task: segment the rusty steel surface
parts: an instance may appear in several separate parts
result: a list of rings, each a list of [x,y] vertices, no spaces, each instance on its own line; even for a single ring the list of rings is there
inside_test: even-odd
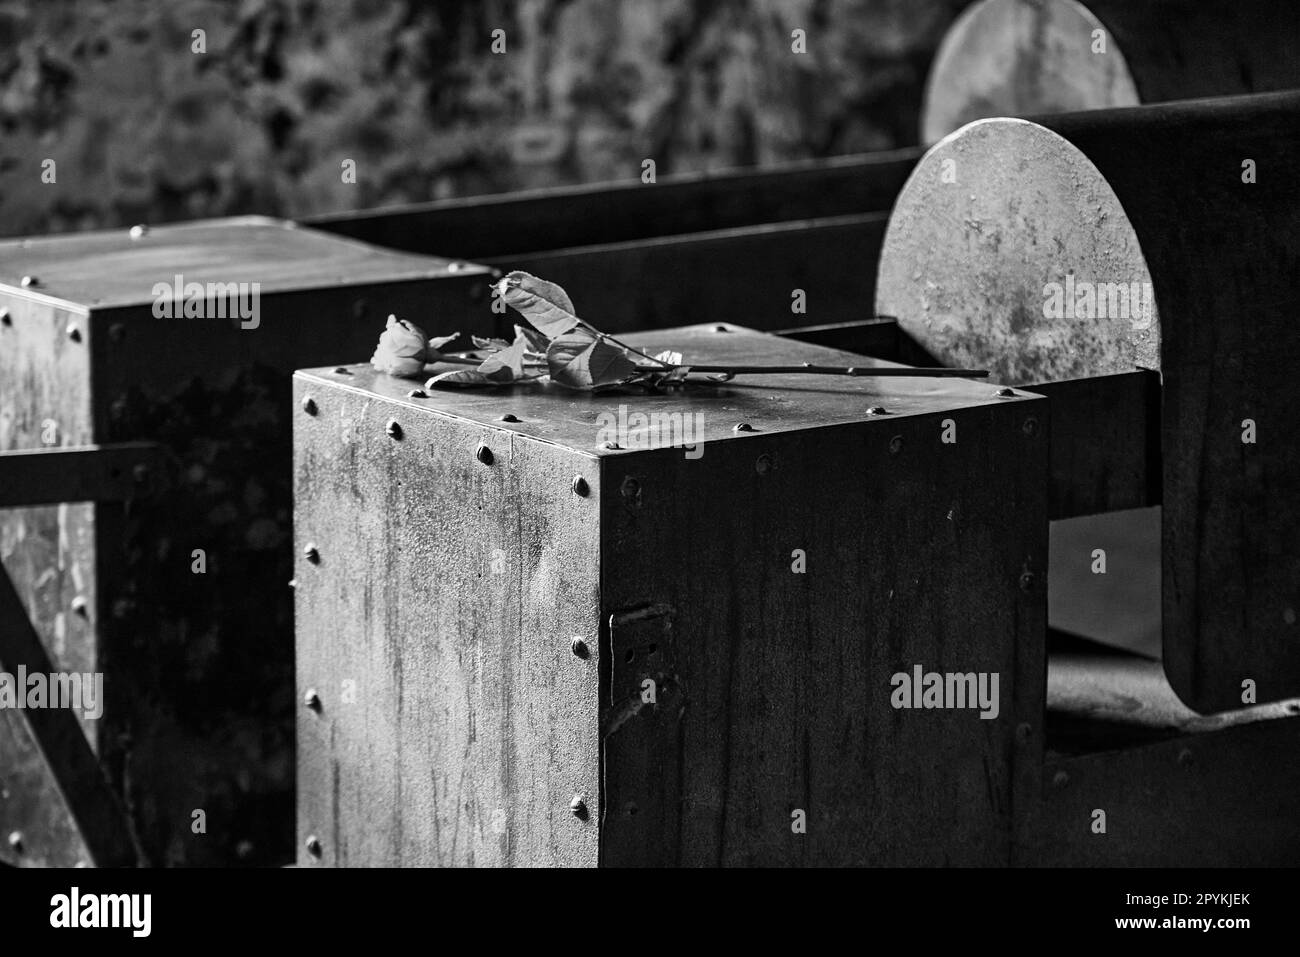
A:
[[[1171,684],[1189,707],[1209,712],[1300,694],[1300,643],[1296,642],[1300,522],[1287,492],[1300,476],[1300,425],[1288,400],[1300,349],[1293,319],[1300,307],[1294,237],[1300,230],[1300,189],[1293,177],[1261,172],[1288,168],[1287,144],[1300,137],[1300,93],[1279,93],[1016,120],[980,121],[944,140],[923,160],[899,200],[882,253],[876,312],[892,314],[943,360],[991,363],[996,376],[1026,383],[1160,369],[1160,458],[1163,529],[1163,654]],[[1048,284],[1068,276],[1099,285],[1151,280],[1156,320],[1093,311],[1076,320],[1043,317]],[[943,158],[954,160],[958,183],[941,183]],[[953,202],[937,201],[945,188]]]
[[[151,227],[136,238],[127,229],[0,241],[0,284],[25,288],[29,293],[101,309],[129,306],[152,300],[155,283],[173,284],[177,273],[187,282],[260,283],[263,293],[358,285],[380,273],[394,282],[483,273],[483,267],[453,260],[403,254],[370,246],[267,217],[252,216]]]
[[[1285,90],[1300,87],[1300,22],[1293,7],[1268,0],[1174,0],[1170,2],[1133,2],[1129,0],[983,0],[967,8],[944,36],[927,80],[921,123],[923,140],[931,144],[971,120],[996,116],[1018,116],[1121,107],[1179,99]]]
[[[637,180],[468,197],[377,209],[332,213],[306,219],[308,226],[388,247],[436,255],[456,254],[480,261],[491,258],[520,257],[542,251],[621,243],[687,234],[887,210],[922,151],[914,148],[793,162],[760,169],[725,170],[660,177],[653,185]]]
[[[598,862],[604,865],[754,863],[1008,863],[1016,797],[1036,781],[1041,732],[1046,553],[1047,401],[1028,394],[1002,399],[983,381],[780,377],[668,395],[588,395],[534,387],[408,396],[412,384],[354,366],[297,373],[296,457],[300,864]],[[702,362],[873,362],[825,348],[713,325],[627,336],[642,351],[673,347]],[[999,673],[999,720],[982,720],[975,711],[900,714],[890,707],[890,674],[924,668]],[[599,447],[597,416],[620,409],[703,416],[701,457],[658,440],[645,449]],[[792,549],[804,549],[817,574],[793,573]],[[808,814],[808,835],[791,832],[792,811]],[[658,684],[654,703],[640,698],[647,677]],[[1017,745],[1011,730],[1031,726]]]
[[[297,412],[295,448],[299,865],[596,865],[596,825],[600,812],[599,745],[597,716],[599,575],[597,525],[602,488],[596,460],[582,452],[531,440],[498,421],[474,422],[378,394],[297,376],[295,398],[313,397],[316,413]],[[585,476],[587,495],[572,492],[573,476]],[[575,636],[590,649],[584,658],[571,650]],[[528,405],[496,399],[499,409]],[[584,810],[581,818],[569,807],[576,797]]]
[[[140,442],[160,443],[176,467],[174,484],[143,501],[0,510],[0,556],[56,668],[105,674],[106,711],[86,729],[149,859],[159,865],[281,864],[293,859],[293,759],[291,371],[300,366],[338,363],[369,354],[389,312],[437,328],[484,334],[499,331],[486,302],[488,273],[481,267],[391,253],[270,220],[251,218],[150,229],[137,239],[124,231],[4,242],[6,279],[0,293],[0,450]],[[171,284],[178,273],[191,282],[260,282],[258,323],[244,329],[236,316],[155,317],[153,283]],[[0,800],[0,828],[30,832],[40,825],[55,839],[71,825],[49,823],[60,802],[16,797]],[[15,731],[0,756],[25,782],[49,778],[29,742]],[[210,831],[197,834],[191,827],[194,809],[204,809]],[[80,850],[52,849],[50,859],[75,860]]]
[[[143,442],[27,450],[0,451],[0,509],[71,502],[101,501],[121,501],[154,491],[166,477],[166,458],[161,446]]]

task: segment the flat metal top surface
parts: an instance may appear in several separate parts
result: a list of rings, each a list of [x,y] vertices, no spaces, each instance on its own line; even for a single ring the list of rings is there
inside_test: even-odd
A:
[[[660,395],[629,391],[594,394],[534,383],[489,390],[428,390],[428,398],[409,398],[407,392],[423,386],[423,379],[402,379],[375,372],[368,364],[346,366],[346,374],[325,368],[297,371],[298,380],[319,383],[324,390],[349,389],[430,414],[449,415],[597,455],[621,453],[599,448],[602,412],[617,419],[621,413],[631,429],[639,426],[632,414],[677,413],[693,416],[700,429],[691,437],[710,442],[863,421],[885,422],[903,416],[936,413],[975,406],[1018,401],[994,395],[999,386],[986,380],[908,377],[879,378],[793,374],[742,375],[722,385],[688,385],[685,390]],[[650,355],[667,349],[682,352],[685,364],[814,364],[865,367],[902,367],[897,364],[729,325],[720,333],[715,323],[694,326],[625,334],[620,340]],[[636,448],[670,447],[674,441],[660,441],[663,431],[648,427]],[[884,407],[886,416],[867,414],[871,407]],[[518,417],[518,424],[500,421],[506,413]],[[753,432],[735,432],[739,423],[748,423]],[[1021,399],[1038,397],[1018,389]],[[444,331],[428,328],[431,335]]]
[[[0,243],[0,284],[22,295],[51,298],[90,307],[106,308],[154,302],[155,283],[174,285],[178,274],[184,283],[259,283],[261,293],[430,278],[488,272],[486,267],[427,256],[394,252],[267,217],[240,217],[149,228],[136,239],[128,229],[6,240]],[[24,276],[35,277],[36,282],[24,288],[21,284]]]

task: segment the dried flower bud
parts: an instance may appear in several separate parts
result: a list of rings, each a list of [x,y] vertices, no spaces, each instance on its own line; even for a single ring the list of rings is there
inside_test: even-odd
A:
[[[428,341],[422,329],[405,320],[399,320],[391,314],[387,320],[387,325],[378,342],[371,364],[376,370],[395,376],[417,376],[421,373],[428,358]]]

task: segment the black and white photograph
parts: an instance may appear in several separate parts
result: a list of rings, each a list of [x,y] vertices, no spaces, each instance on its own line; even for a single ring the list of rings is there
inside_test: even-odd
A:
[[[631,905],[673,914],[662,879],[413,878],[434,868],[724,870],[701,891],[684,872],[675,897],[745,895],[741,871],[863,870],[802,885],[844,920],[868,886],[876,918],[945,924],[934,897],[1029,943],[1040,919],[1069,935],[1203,934],[1229,948],[1286,931],[1289,871],[1300,859],[1300,5],[1271,0],[0,0],[0,893],[14,934],[216,944],[227,911],[285,936],[389,893],[392,933],[431,917],[484,906],[510,932],[512,899],[596,901],[620,887]]]

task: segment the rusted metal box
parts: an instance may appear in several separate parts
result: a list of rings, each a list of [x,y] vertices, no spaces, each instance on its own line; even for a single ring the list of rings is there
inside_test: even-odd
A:
[[[1048,401],[966,379],[755,377],[663,395],[593,395],[545,387],[484,394],[412,390],[412,384],[357,366],[295,375],[295,502],[300,865],[569,865],[1008,864],[1017,795],[1035,795],[1042,759]],[[733,327],[707,325],[627,336],[641,350],[677,349],[695,363],[889,364]],[[905,705],[930,674],[998,678],[990,707]]]
[[[105,713],[82,727],[128,809],[138,843],[153,864],[276,863],[292,859],[293,813],[290,371],[368,353],[387,312],[475,331],[470,317],[486,315],[483,267],[381,250],[275,220],[246,218],[0,243],[0,451],[140,440],[163,443],[176,461],[171,490],[124,507],[81,503],[0,511],[0,556],[56,669],[104,674]],[[0,846],[0,858],[15,864],[70,864],[87,859],[86,850],[19,715],[0,712],[0,833],[21,835],[21,841]]]

